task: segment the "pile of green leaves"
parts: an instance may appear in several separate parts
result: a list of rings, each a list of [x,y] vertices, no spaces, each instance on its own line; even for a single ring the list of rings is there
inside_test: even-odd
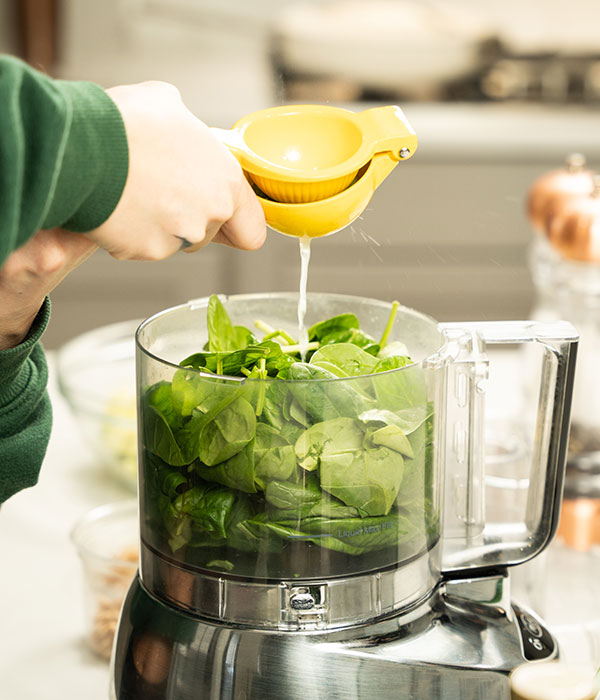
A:
[[[304,360],[296,342],[285,331],[255,322],[264,335],[260,341],[249,328],[233,325],[218,296],[211,296],[207,314],[209,337],[203,350],[184,359],[170,382],[161,381],[146,389],[142,402],[144,472],[157,527],[163,530],[174,553],[183,547],[227,548],[227,559],[218,558],[208,564],[231,571],[231,550],[246,552],[278,552],[295,541],[356,556],[398,545],[418,552],[436,526],[431,504],[432,416],[422,369],[410,360],[402,343],[387,343],[398,305],[394,303],[388,324],[379,341],[361,331],[357,317],[349,312],[317,323],[308,330],[309,344]]]

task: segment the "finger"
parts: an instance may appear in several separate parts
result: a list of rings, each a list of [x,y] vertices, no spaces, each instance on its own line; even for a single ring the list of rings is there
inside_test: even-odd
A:
[[[237,206],[232,216],[220,229],[213,239],[216,242],[225,244],[242,250],[256,250],[262,246],[266,238],[266,226],[264,213],[258,199],[248,183],[244,181],[240,190]]]

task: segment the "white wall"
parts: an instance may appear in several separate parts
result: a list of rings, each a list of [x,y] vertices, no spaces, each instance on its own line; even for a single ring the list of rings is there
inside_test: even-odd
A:
[[[273,17],[289,0],[255,0],[251,3],[240,0],[221,2],[212,0],[62,0],[62,46],[58,73],[64,78],[93,80],[104,86],[152,79],[172,82],[179,88],[188,107],[206,122],[216,126],[229,126],[238,118],[248,113],[271,105],[277,101],[278,88],[269,61],[269,28]]]

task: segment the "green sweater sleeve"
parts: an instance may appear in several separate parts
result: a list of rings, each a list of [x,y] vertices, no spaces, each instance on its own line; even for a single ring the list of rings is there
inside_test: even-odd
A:
[[[10,253],[40,229],[60,226],[72,231],[87,231],[97,227],[107,219],[118,203],[125,183],[128,167],[128,152],[125,128],[118,108],[103,90],[93,83],[54,81],[35,71],[19,60],[11,57],[2,57],[0,61],[0,266]]]
[[[92,83],[55,81],[35,71],[19,60],[11,57],[0,57],[0,267],[10,254],[40,229],[60,226],[72,231],[83,232],[97,227],[108,218],[118,203],[127,177],[128,151],[125,127],[116,105],[100,87]],[[50,303],[46,300],[24,342],[17,347],[0,352],[0,503],[22,488],[36,483],[49,438],[51,426],[51,409],[46,391],[47,373],[45,358],[39,340],[49,318]]]

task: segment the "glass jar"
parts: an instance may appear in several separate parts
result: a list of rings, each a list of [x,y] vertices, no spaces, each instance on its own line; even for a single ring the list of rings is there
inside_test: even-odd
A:
[[[548,221],[542,235],[536,235],[530,249],[529,263],[536,290],[535,306],[532,314],[534,318],[543,320],[564,319],[570,321],[578,330],[580,338],[572,408],[572,420],[569,450],[569,463],[578,463],[579,468],[593,468],[594,463],[600,471],[600,346],[600,185],[597,180],[592,194],[566,199]]]

